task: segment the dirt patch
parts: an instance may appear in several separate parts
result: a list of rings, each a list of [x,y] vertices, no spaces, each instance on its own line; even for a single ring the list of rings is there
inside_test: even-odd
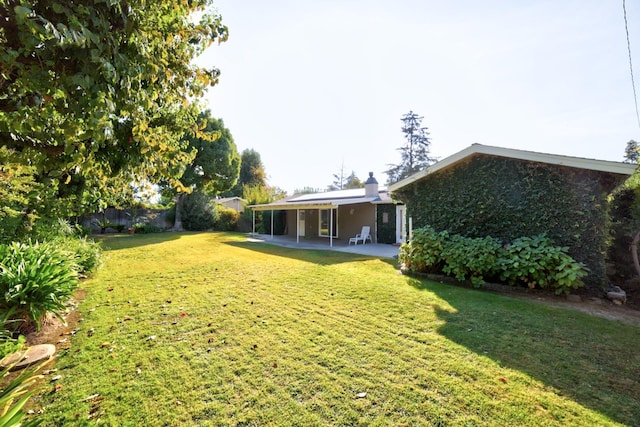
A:
[[[70,347],[70,336],[77,332],[78,325],[82,318],[80,313],[77,309],[79,302],[83,300],[87,292],[82,289],[77,289],[67,305],[67,309],[62,314],[62,320],[55,316],[49,314],[43,322],[40,331],[35,331],[26,335],[27,345],[32,346],[38,344],[54,344],[58,349]]]

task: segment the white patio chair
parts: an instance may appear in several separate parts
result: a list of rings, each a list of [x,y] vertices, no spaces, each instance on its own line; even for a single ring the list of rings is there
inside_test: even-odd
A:
[[[370,226],[363,226],[361,232],[354,237],[350,238],[348,244],[355,243],[353,244],[357,245],[359,240],[364,245],[368,239],[371,243],[372,241],[370,234]]]

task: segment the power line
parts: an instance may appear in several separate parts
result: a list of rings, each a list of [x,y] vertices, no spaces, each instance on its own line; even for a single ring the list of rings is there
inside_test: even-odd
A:
[[[622,0],[625,27],[629,59],[630,71],[632,86],[634,99],[636,114],[637,119],[639,128],[640,128],[640,113],[639,113],[637,97],[634,76],[632,64],[632,57],[631,53],[630,40],[628,28],[627,14],[626,7],[626,0]]]

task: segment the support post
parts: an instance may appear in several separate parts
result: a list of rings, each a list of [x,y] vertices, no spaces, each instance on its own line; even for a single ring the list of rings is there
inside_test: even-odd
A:
[[[333,209],[331,209],[329,210],[330,220],[329,230],[330,240],[330,247],[333,247]]]
[[[271,238],[273,241],[274,235],[274,210],[271,210]]]
[[[255,219],[256,213],[255,215],[255,210],[252,210],[252,236],[255,236]]]
[[[299,230],[300,226],[299,222],[300,214],[300,210],[298,209],[296,209],[296,243],[299,244]]]

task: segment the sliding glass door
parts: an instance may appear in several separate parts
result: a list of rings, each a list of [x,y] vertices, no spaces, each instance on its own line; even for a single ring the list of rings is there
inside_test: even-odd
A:
[[[319,235],[325,237],[330,237],[329,231],[332,224],[332,237],[338,237],[338,232],[337,209],[321,209],[319,217]]]

